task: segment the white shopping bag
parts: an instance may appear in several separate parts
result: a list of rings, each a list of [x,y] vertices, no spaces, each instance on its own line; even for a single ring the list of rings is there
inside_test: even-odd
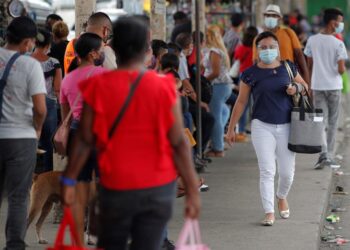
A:
[[[176,244],[176,250],[210,250],[209,247],[202,243],[198,220],[186,219],[185,223],[180,233],[179,238]]]

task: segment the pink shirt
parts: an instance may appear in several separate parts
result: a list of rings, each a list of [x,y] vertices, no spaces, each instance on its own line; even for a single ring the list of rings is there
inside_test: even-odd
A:
[[[80,92],[78,87],[79,83],[91,77],[109,71],[99,66],[95,66],[91,65],[92,66],[87,66],[82,68],[78,68],[65,76],[61,84],[60,95],[60,104],[69,104],[70,108],[73,108],[74,103]],[[73,119],[80,120],[83,104],[83,100],[81,96],[76,104],[73,111]]]

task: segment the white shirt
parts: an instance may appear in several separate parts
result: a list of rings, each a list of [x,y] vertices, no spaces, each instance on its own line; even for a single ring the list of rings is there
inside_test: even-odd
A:
[[[204,76],[207,77],[212,74],[213,70],[212,68],[212,64],[210,60],[210,53],[212,52],[217,54],[220,55],[220,69],[219,76],[211,81],[213,85],[214,84],[220,84],[224,83],[228,84],[232,83],[232,79],[229,75],[229,69],[226,64],[225,53],[225,52],[219,49],[215,48],[211,48],[205,51],[205,55],[203,61],[203,65],[205,69]]]
[[[21,55],[15,62],[11,69],[3,94],[3,108],[2,113],[3,115],[0,122],[0,139],[27,138],[37,138],[33,123],[33,107],[32,96],[39,94],[46,94],[45,80],[43,70],[39,62],[30,56]],[[0,48],[0,78],[3,75],[6,64],[16,52]]]
[[[181,82],[182,81],[190,78],[188,70],[188,66],[186,57],[182,51],[179,57],[179,68],[178,73],[180,77]]]
[[[342,78],[338,71],[338,61],[347,59],[348,57],[346,49],[344,43],[332,35],[328,35],[319,33],[319,34],[312,36],[308,39],[307,44],[304,50],[304,54],[309,57],[312,57],[313,61],[312,77],[311,82],[311,89],[324,91],[327,90],[339,90],[343,88],[342,82]]]

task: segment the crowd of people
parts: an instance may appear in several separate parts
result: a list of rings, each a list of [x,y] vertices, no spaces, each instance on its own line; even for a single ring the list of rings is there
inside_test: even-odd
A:
[[[6,227],[6,249],[24,249],[28,196],[33,174],[55,171],[52,139],[60,123],[71,116],[67,149],[68,164],[61,177],[63,203],[72,208],[80,238],[84,243],[85,210],[88,205],[91,182],[97,181],[99,185],[98,247],[105,249],[124,249],[131,237],[130,249],[174,249],[174,245],[168,240],[166,225],[170,218],[177,185],[178,196],[185,195],[185,217],[198,218],[200,210],[199,191],[209,190],[203,180],[197,176],[213,158],[225,157],[225,151],[233,142],[247,142],[250,131],[260,170],[260,192],[265,215],[262,225],[271,227],[275,221],[274,201],[276,196],[280,217],[289,219],[290,213],[287,197],[293,182],[295,167],[295,154],[288,149],[291,111],[293,107],[292,96],[312,94],[315,106],[325,111],[325,143],[314,169],[321,169],[334,163],[334,147],[341,97],[342,81],[347,55],[345,44],[337,37],[344,29],[343,14],[339,9],[326,9],[323,16],[324,29],[306,41],[304,36],[295,33],[300,29],[311,32],[300,12],[285,19],[277,5],[271,5],[266,8],[263,27],[247,26],[243,13],[233,13],[231,20],[232,26],[224,32],[216,25],[209,25],[197,43],[188,16],[180,11],[174,14],[175,27],[169,42],[151,38],[149,19],[145,16],[123,16],[113,24],[108,16],[101,12],[93,13],[87,21],[84,32],[71,41],[67,40],[69,30],[62,18],[54,14],[48,16],[46,29],[39,29],[29,17],[16,17],[7,28],[6,45],[0,51],[0,194],[7,189],[9,205]],[[190,147],[189,141],[197,139],[197,104],[201,107],[202,145]],[[201,74],[202,100],[198,100],[195,88],[196,71]],[[35,168],[37,148],[43,150],[43,168]],[[279,173],[279,183],[276,195],[274,189],[276,165]],[[200,57],[201,67],[196,66],[196,56]],[[196,43],[200,46],[200,55],[196,55]],[[287,70],[291,69],[294,85]]]

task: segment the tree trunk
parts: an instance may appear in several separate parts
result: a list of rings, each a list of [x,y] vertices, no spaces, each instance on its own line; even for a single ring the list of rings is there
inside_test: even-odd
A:
[[[205,4],[205,0],[192,0],[192,31],[195,31],[195,15],[195,2],[198,1],[199,3],[199,7],[200,31],[204,34],[205,34],[206,22],[206,17],[205,8],[206,8]]]
[[[150,16],[151,28],[151,39],[159,39],[165,41],[166,39],[166,1],[164,0],[151,0],[151,12]]]
[[[90,16],[95,10],[95,8],[96,0],[75,0],[75,34],[77,38],[84,30],[84,27],[87,21]]]
[[[1,0],[0,5],[0,46],[3,46],[4,42],[4,38],[6,29],[10,22],[11,22],[12,18],[9,14],[7,10],[7,7],[11,0]]]

